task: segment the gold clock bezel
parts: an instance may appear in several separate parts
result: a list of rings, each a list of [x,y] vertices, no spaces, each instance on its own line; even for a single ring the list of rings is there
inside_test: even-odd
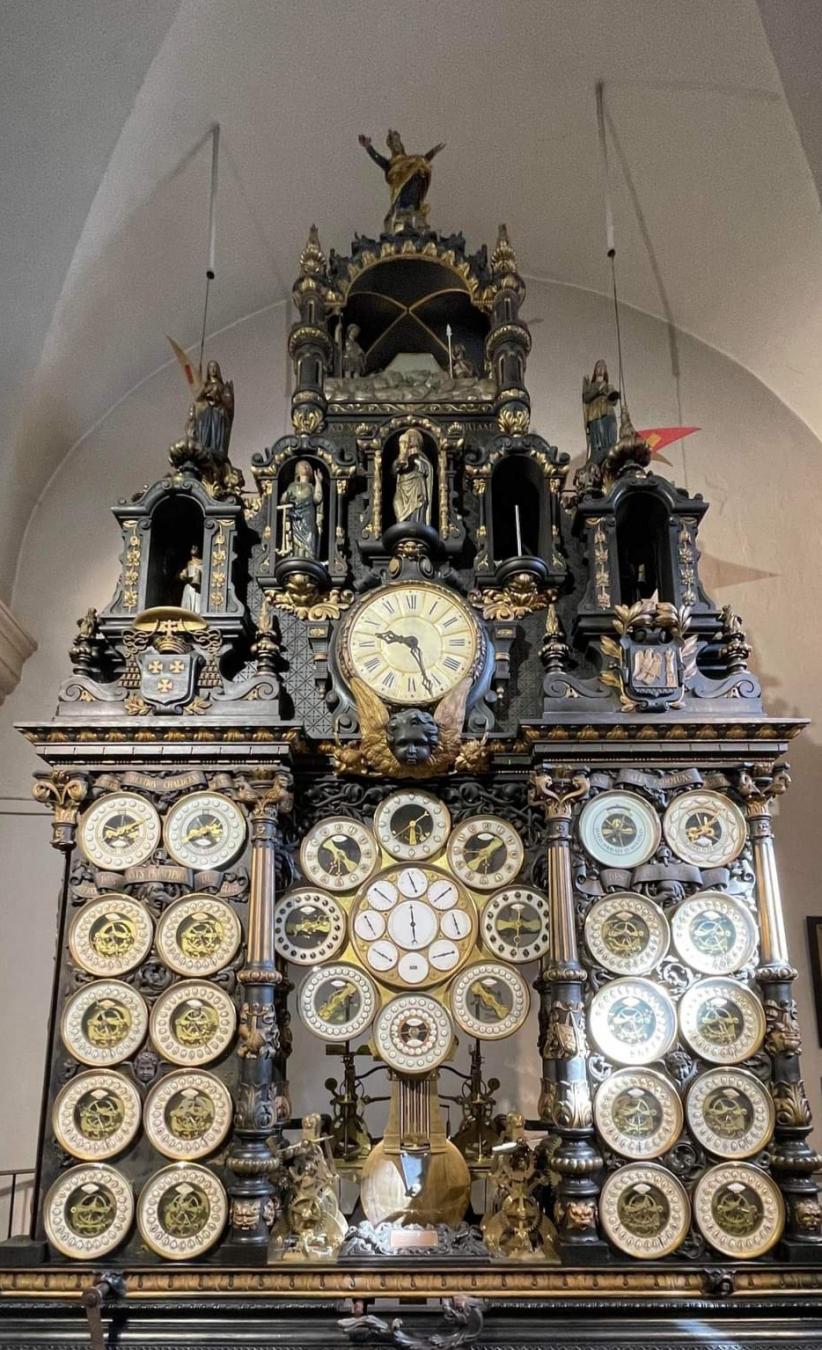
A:
[[[206,981],[193,979],[180,981],[164,991],[157,1000],[151,1013],[149,1028],[151,1042],[160,1054],[171,1063],[187,1068],[199,1068],[220,1058],[233,1042],[236,1028],[236,1009],[233,1000],[220,986]],[[178,1006],[188,1000],[196,1000],[209,1006],[217,1015],[217,1025],[207,1040],[187,1047],[178,1039],[172,1027],[172,1017]]]
[[[68,937],[69,954],[76,966],[99,978],[116,978],[139,966],[149,953],[154,936],[154,928],[150,914],[142,902],[118,892],[109,892],[94,899],[88,900],[77,912],[71,922]],[[91,931],[99,914],[105,915],[109,911],[118,909],[135,924],[134,943],[129,953],[121,957],[105,957],[96,951],[91,938]]]
[[[233,1115],[233,1100],[227,1086],[214,1074],[201,1069],[178,1069],[164,1075],[151,1089],[146,1098],[143,1112],[146,1135],[153,1147],[164,1156],[179,1161],[191,1161],[211,1155],[223,1142],[231,1127]],[[174,1133],[167,1122],[165,1112],[167,1104],[178,1093],[189,1089],[198,1090],[209,1098],[214,1108],[214,1118],[207,1132],[196,1139],[188,1140]]]
[[[228,1217],[228,1199],[222,1183],[208,1168],[196,1163],[176,1162],[154,1173],[141,1189],[137,1206],[137,1226],[143,1240],[152,1251],[169,1260],[185,1261],[201,1255],[212,1247],[221,1235]],[[160,1203],[171,1185],[199,1186],[209,1202],[209,1214],[204,1228],[184,1242],[170,1234],[162,1226],[159,1219]]]
[[[375,811],[373,822],[374,833],[379,846],[395,860],[405,862],[427,861],[436,857],[445,850],[451,827],[451,816],[448,807],[431,793],[413,789],[402,789],[384,798]],[[433,825],[428,841],[420,844],[403,843],[391,826],[392,814],[404,806],[414,804],[430,812]]]
[[[206,893],[194,892],[180,897],[167,908],[157,923],[155,941],[157,952],[165,964],[175,973],[188,978],[199,979],[209,977],[230,964],[239,949],[242,939],[242,927],[238,916],[226,902]],[[219,918],[224,924],[223,936],[217,949],[207,959],[187,955],[178,938],[180,922],[200,909],[214,919]]]
[[[609,1175],[602,1188],[599,1205],[602,1227],[607,1237],[618,1249],[634,1259],[650,1260],[661,1259],[677,1249],[686,1238],[690,1224],[691,1206],[685,1188],[674,1174],[657,1163],[645,1162],[628,1162]],[[626,1227],[620,1212],[620,1203],[625,1192],[630,1186],[654,1186],[662,1193],[668,1206],[668,1219],[660,1233],[649,1238],[639,1236]]]
[[[391,583],[368,593],[347,612],[339,633],[337,650],[340,670],[350,688],[352,679],[359,679],[386,704],[404,707],[427,707],[439,702],[466,678],[475,683],[485,662],[487,641],[484,630],[476,614],[460,595],[441,584],[425,581]],[[363,614],[373,607],[401,593],[406,594],[431,595],[459,611],[465,620],[472,639],[469,656],[452,676],[442,681],[442,688],[433,693],[427,691],[421,681],[421,673],[408,676],[414,685],[413,689],[386,690],[376,683],[373,674],[364,673],[357,665],[352,649],[352,639],[355,627]],[[441,620],[429,616],[430,625],[436,628]],[[386,622],[391,622],[390,615],[386,615]]]
[[[134,1198],[131,1185],[117,1169],[105,1163],[85,1163],[72,1168],[60,1174],[50,1188],[44,1202],[43,1220],[48,1240],[62,1255],[75,1260],[93,1261],[113,1251],[125,1238],[131,1227],[134,1214]],[[86,1238],[74,1232],[62,1217],[64,1206],[72,1192],[79,1187],[103,1186],[107,1189],[115,1205],[115,1213],[111,1224],[95,1243],[92,1237]]]
[[[370,1027],[377,1012],[380,1001],[375,983],[366,971],[350,963],[338,962],[315,967],[306,977],[299,990],[298,1005],[300,1016],[306,1029],[323,1041],[336,1044],[356,1039]],[[361,996],[361,1005],[358,1014],[344,1023],[331,1029],[316,1011],[316,994],[323,981],[336,979],[348,979],[355,985]]]
[[[175,802],[168,811],[163,826],[163,841],[168,854],[180,865],[197,872],[222,869],[230,865],[241,853],[245,845],[247,836],[247,823],[243,811],[225,794],[209,790],[186,794]],[[215,815],[222,813],[232,821],[226,827],[226,838],[222,841],[222,848],[215,847],[213,853],[200,856],[185,848],[185,841],[173,841],[172,835],[176,821],[188,812],[206,809],[210,805]]]
[[[389,1001],[377,1016],[374,1026],[374,1042],[377,1053],[388,1067],[398,1072],[414,1076],[426,1074],[439,1067],[449,1055],[454,1039],[454,1026],[449,1012],[438,1000],[425,993],[404,994]],[[415,1015],[423,1019],[427,1018],[434,1034],[428,1049],[415,1060],[407,1050],[402,1052],[391,1038],[391,1033],[398,1019],[404,1016],[411,1017]]]
[[[478,917],[475,902],[458,879],[443,869],[426,862],[415,864],[395,862],[375,875],[356,899],[350,913],[350,939],[360,963],[372,979],[391,988],[410,991],[428,990],[453,978],[469,959],[476,946],[478,930]],[[414,951],[424,956],[429,965],[429,973],[422,981],[409,981],[399,974],[400,959],[412,950],[404,948],[390,936],[388,926],[390,914],[408,899],[396,885],[396,879],[410,871],[419,871],[426,875],[427,885],[425,894],[418,897],[419,904],[437,916],[437,929],[429,942]],[[369,889],[384,881],[398,891],[397,897],[388,908],[379,912],[385,921],[385,930],[372,941],[366,941],[357,933],[356,924],[359,915],[374,908],[369,898]],[[373,942],[387,941],[397,948],[398,959],[390,970],[378,970],[370,963],[368,954]],[[431,966],[428,954],[433,946],[440,941],[450,941],[458,949],[459,959],[445,971]],[[456,891],[457,901],[442,911],[425,898],[435,881],[447,881]],[[471,926],[463,937],[453,937],[442,926],[448,915],[457,912],[464,913]]]
[[[594,1101],[594,1118],[597,1130],[604,1141],[616,1154],[633,1162],[650,1160],[661,1156],[673,1146],[681,1135],[684,1115],[681,1099],[674,1084],[667,1075],[646,1066],[618,1068],[599,1085]],[[614,1105],[622,1092],[643,1091],[656,1099],[660,1112],[659,1126],[650,1134],[640,1137],[628,1135],[614,1116]]]
[[[691,1050],[708,1063],[725,1067],[742,1063],[761,1049],[766,1033],[766,1019],[763,1005],[758,995],[741,981],[725,976],[711,976],[693,983],[684,992],[679,1002],[678,1017],[680,1035]],[[706,999],[722,995],[729,1001],[733,1001],[741,1014],[743,1023],[740,1035],[724,1050],[705,1037],[699,1026],[698,1017]]]
[[[80,1062],[92,1068],[101,1069],[110,1068],[131,1057],[143,1043],[149,1023],[148,1008],[142,996],[129,985],[119,980],[108,979],[95,981],[81,987],[66,1002],[63,1008],[60,1028],[62,1041],[69,1053]],[[89,1040],[84,1027],[85,1015],[93,1001],[106,999],[118,1004],[127,1011],[131,1023],[126,1034],[106,1053]]]
[[[345,893],[358,889],[378,870],[380,862],[379,848],[373,831],[357,820],[343,816],[333,816],[318,822],[305,834],[300,847],[299,858],[301,871],[309,884],[334,893]],[[319,860],[319,851],[332,833],[345,835],[360,848],[360,859],[350,872],[337,876],[323,867]]]
[[[103,1162],[124,1152],[132,1143],[140,1128],[142,1102],[139,1093],[133,1083],[122,1074],[112,1070],[96,1069],[80,1073],[63,1086],[55,1100],[52,1109],[52,1127],[58,1143],[72,1156],[87,1162]],[[87,1093],[97,1090],[119,1096],[123,1109],[123,1118],[117,1129],[104,1139],[95,1140],[84,1134],[75,1122],[74,1115],[76,1107]]]
[[[739,807],[724,794],[708,789],[695,789],[680,794],[671,801],[663,816],[663,830],[666,841],[679,858],[685,862],[701,868],[712,868],[724,866],[735,860],[743,850],[747,841],[747,828],[745,818]],[[700,809],[700,804],[703,810],[713,809],[718,819],[724,817],[721,839],[708,851],[700,852],[685,835],[685,818],[689,810]]]
[[[79,847],[87,859],[100,870],[122,872],[145,862],[158,847],[163,833],[159,815],[154,806],[145,798],[136,793],[124,791],[104,794],[85,811],[80,821],[77,835]],[[107,850],[103,841],[94,839],[95,833],[101,828],[107,814],[131,809],[138,821],[138,841],[132,844],[128,853],[118,854]]]
[[[495,891],[513,883],[519,875],[524,862],[524,846],[518,831],[503,818],[487,814],[479,814],[465,819],[455,826],[449,838],[446,852],[449,868],[464,886],[473,891],[488,892]],[[492,874],[480,874],[470,869],[465,861],[464,850],[467,842],[473,835],[483,832],[492,834],[496,831],[507,847],[506,861],[503,866]]]
[[[345,945],[347,929],[347,915],[336,897],[317,888],[305,886],[291,889],[275,904],[274,919],[274,946],[278,954],[293,964],[300,966],[315,966],[337,956]],[[311,903],[330,918],[330,931],[321,944],[314,950],[303,950],[298,948],[288,939],[285,929],[286,920],[292,911],[305,903]]]
[[[781,1237],[785,1222],[785,1206],[783,1197],[772,1177],[761,1169],[748,1162],[722,1162],[703,1173],[696,1185],[693,1196],[693,1208],[696,1225],[710,1246],[724,1255],[741,1259],[753,1259],[769,1251]],[[721,1186],[734,1184],[750,1186],[762,1205],[762,1218],[755,1234],[748,1235],[747,1240],[730,1235],[720,1228],[715,1215],[714,1199]]]
[[[489,896],[482,910],[481,921],[481,933],[483,945],[498,959],[518,965],[540,959],[547,955],[550,944],[550,899],[545,893],[532,886],[515,884],[501,888]],[[541,927],[533,943],[523,948],[514,946],[498,933],[499,912],[508,905],[516,902],[517,895],[522,895],[522,903],[530,905],[541,921]]]
[[[685,1107],[687,1123],[695,1139],[714,1157],[730,1160],[742,1160],[750,1158],[761,1152],[771,1139],[775,1125],[775,1106],[769,1089],[751,1072],[735,1066],[716,1066],[701,1073],[693,1080],[688,1090]],[[743,1134],[732,1140],[717,1133],[705,1115],[705,1104],[711,1090],[731,1090],[746,1096],[754,1118]]]
[[[449,1001],[455,1021],[466,1034],[477,1039],[492,1041],[502,1040],[514,1034],[524,1025],[530,1010],[530,993],[527,983],[518,970],[500,961],[486,960],[473,963],[463,968],[449,988]],[[511,1010],[497,1022],[483,1023],[469,1011],[466,1002],[470,987],[473,982],[484,977],[494,978],[507,986],[511,992],[513,1000]]]

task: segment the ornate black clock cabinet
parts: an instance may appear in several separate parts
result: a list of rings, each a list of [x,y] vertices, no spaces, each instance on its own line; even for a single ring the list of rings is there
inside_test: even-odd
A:
[[[34,785],[65,861],[33,1232],[0,1249],[2,1344],[50,1345],[104,1333],[127,1342],[228,1344],[430,1343],[445,1299],[441,1344],[667,1343],[713,1335],[761,1343],[785,1334],[817,1340],[822,1224],[770,813],[790,779],[782,757],[802,724],[766,714],[738,616],[716,608],[699,583],[697,532],[707,505],[657,475],[623,405],[618,429],[606,375],[589,406],[589,461],[568,483],[568,457],[530,429],[524,287],[505,226],[490,254],[429,228],[425,198],[433,152],[412,157],[392,132],[384,167],[392,199],[383,233],[326,258],[312,226],[294,288],[292,433],[254,457],[251,491],[228,459],[235,393],[215,361],[202,377],[167,476],[114,509],[124,543],[113,601],[81,619],[54,719],[20,728],[47,766]],[[290,1097],[293,1018],[300,1017],[314,1048],[298,1114]],[[502,1081],[487,1070],[495,1042],[533,1056],[542,1088],[522,1101],[511,1055],[495,1053]],[[406,1302],[403,1327],[373,1301]],[[387,1099],[387,1125],[375,1131],[374,1094]]]

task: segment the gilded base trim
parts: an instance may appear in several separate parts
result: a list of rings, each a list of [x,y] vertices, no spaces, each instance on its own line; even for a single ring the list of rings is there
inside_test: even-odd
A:
[[[406,1264],[386,1270],[354,1270],[331,1266],[307,1268],[219,1269],[204,1267],[129,1269],[121,1271],[126,1283],[126,1301],[160,1300],[188,1295],[248,1298],[277,1296],[319,1300],[395,1296],[440,1297],[463,1293],[488,1298],[544,1299],[547,1295],[564,1299],[665,1298],[687,1300],[706,1296],[706,1273],[698,1269],[648,1269],[628,1268],[597,1270],[526,1268],[497,1264],[493,1269],[459,1268],[428,1270]],[[66,1269],[0,1270],[0,1295],[11,1298],[78,1299],[99,1271],[99,1265]],[[822,1268],[746,1268],[723,1262],[734,1271],[734,1293],[722,1302],[802,1294],[822,1296]]]

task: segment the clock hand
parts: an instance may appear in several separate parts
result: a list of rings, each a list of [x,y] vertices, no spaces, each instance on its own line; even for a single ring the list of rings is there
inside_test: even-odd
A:
[[[353,871],[356,865],[338,845],[331,838],[325,841],[325,846],[332,855],[335,863],[349,872]]]
[[[108,840],[116,838],[122,835],[132,835],[139,829],[139,821],[129,821],[118,827],[106,828],[104,831],[104,837]]]
[[[469,869],[473,871],[479,870],[481,866],[490,861],[492,855],[500,845],[500,841],[494,838],[489,844],[485,846],[470,858],[466,858],[466,862]]]
[[[374,634],[377,638],[392,644],[400,644],[408,647],[419,668],[422,681],[427,693],[433,695],[433,687],[428,673],[425,667],[418,639],[414,636],[394,633],[392,629]]]
[[[416,925],[414,915],[413,905],[410,905],[409,910],[410,924],[412,936],[412,940],[415,946],[417,941],[416,936]]]
[[[223,831],[219,822],[215,820],[201,826],[197,827],[193,827],[184,835],[183,842],[191,842],[205,835],[209,835],[217,839]]]

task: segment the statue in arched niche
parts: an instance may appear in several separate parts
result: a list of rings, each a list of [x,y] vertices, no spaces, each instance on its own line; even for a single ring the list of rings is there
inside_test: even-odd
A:
[[[307,460],[299,460],[295,467],[294,479],[282,495],[278,509],[283,512],[282,544],[278,552],[280,556],[303,559],[318,560],[324,517],[323,486],[319,471],[314,469]]]
[[[396,483],[393,501],[394,516],[397,523],[413,522],[431,525],[433,494],[433,468],[425,452],[423,433],[416,427],[407,428],[400,436],[398,454],[393,467]]]
[[[365,357],[363,349],[358,340],[360,331],[359,325],[351,324],[347,330],[342,355],[342,377],[347,378],[358,378],[364,374],[365,362]]]

